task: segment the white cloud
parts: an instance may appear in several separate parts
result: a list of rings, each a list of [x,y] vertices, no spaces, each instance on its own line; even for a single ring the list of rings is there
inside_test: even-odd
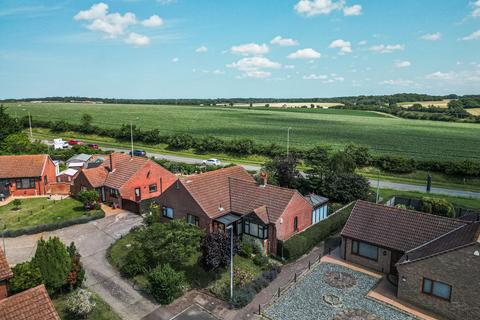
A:
[[[443,72],[439,71],[426,75],[426,79],[442,81],[450,83],[466,83],[470,84],[473,82],[480,83],[480,69],[472,69],[474,70],[453,71],[447,72]]]
[[[269,47],[265,44],[247,43],[249,44],[245,44],[236,46],[232,46],[230,50],[232,53],[244,55],[261,55],[265,54],[269,52]]]
[[[136,46],[144,46],[149,44],[150,42],[150,38],[146,36],[138,34],[138,33],[131,32],[125,40],[126,43],[135,45]]]
[[[349,7],[347,7],[347,6],[343,8],[343,12],[345,16],[357,16],[362,14],[362,6],[357,4]]]
[[[284,68],[287,69],[295,69],[295,66],[293,65],[285,65]]]
[[[212,73],[216,75],[220,75],[225,74],[225,71],[217,69],[212,72]]]
[[[339,39],[332,41],[328,48],[340,48],[339,54],[343,55],[352,52],[351,44],[349,41],[341,40],[343,39]]]
[[[108,37],[113,38],[123,34],[129,26],[138,23],[135,14],[128,12],[123,15],[119,13],[108,13],[108,5],[104,3],[98,3],[91,6],[90,10],[84,10],[77,13],[73,18],[78,21],[81,20],[91,21],[87,28],[93,31],[99,31],[105,33]]]
[[[401,86],[405,87],[412,86],[416,85],[414,81],[401,79],[393,79],[389,80],[386,80],[378,83],[380,84],[394,86]]]
[[[275,44],[281,46],[293,46],[298,45],[298,41],[294,39],[290,38],[282,38],[281,36],[277,36],[270,41],[271,44]]]
[[[435,32],[437,33],[428,33],[421,36],[420,39],[430,41],[436,41],[440,40],[442,35],[441,34],[440,32]]]
[[[378,45],[375,45],[370,47],[369,50],[372,51],[380,53],[390,53],[394,51],[403,51],[404,49],[404,45],[397,44],[393,45],[389,45],[382,44]]]
[[[363,41],[359,41],[358,44],[358,45],[362,46],[367,44],[367,41],[365,40],[361,40]]]
[[[302,49],[298,50],[295,52],[288,55],[288,58],[291,59],[317,59],[321,57],[321,53],[318,52],[311,48],[305,48],[307,49]]]
[[[271,73],[262,69],[278,69],[283,66],[279,63],[272,61],[265,57],[260,57],[256,56],[254,57],[249,57],[243,58],[233,63],[227,65],[227,67],[236,69],[242,72],[244,77],[262,78],[270,77]]]
[[[475,1],[477,2],[472,3],[473,10],[471,15],[474,17],[480,17],[480,0]]]
[[[322,83],[328,83],[341,82],[345,80],[344,77],[339,76],[336,74],[333,73],[329,75],[319,74],[314,74],[304,75],[302,78],[305,80],[321,80]]]
[[[198,48],[195,50],[195,52],[200,53],[204,53],[208,51],[208,48],[206,46],[202,46]]]
[[[345,0],[334,1],[330,0],[300,0],[294,7],[295,11],[300,14],[307,16],[323,15],[327,15],[334,11],[343,10],[343,14],[346,16],[351,16],[360,15],[362,9],[361,5],[346,6]]]
[[[157,15],[152,15],[151,17],[147,19],[142,21],[142,25],[146,27],[155,27],[163,25],[163,20]]]
[[[474,32],[469,35],[462,38],[461,39],[461,40],[468,41],[472,40],[476,40],[480,39],[480,29]]]
[[[174,57],[172,60],[173,63],[177,63],[179,60],[179,58],[178,57]],[[196,72],[196,70],[194,69],[191,70],[194,72]]]
[[[409,67],[411,66],[411,62],[409,61],[400,61],[400,60],[395,62],[395,67],[398,68],[402,68]]]

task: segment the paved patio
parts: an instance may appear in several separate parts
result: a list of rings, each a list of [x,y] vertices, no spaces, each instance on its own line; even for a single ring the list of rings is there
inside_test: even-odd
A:
[[[378,320],[382,319],[395,320],[409,320],[415,318],[403,312],[390,307],[367,297],[368,292],[377,284],[379,278],[373,274],[368,274],[337,264],[323,262],[317,265],[294,285],[285,292],[264,311],[265,315],[274,320],[285,320],[289,319],[304,320],[334,320],[353,319]]]

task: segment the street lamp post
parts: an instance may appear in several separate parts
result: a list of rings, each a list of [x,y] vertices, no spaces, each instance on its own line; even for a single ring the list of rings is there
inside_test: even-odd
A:
[[[290,137],[290,132],[291,128],[289,126],[287,129],[287,156],[289,155],[289,151]]]
[[[230,230],[230,299],[232,302],[233,298],[233,226],[231,223],[228,227],[227,225],[227,230]]]

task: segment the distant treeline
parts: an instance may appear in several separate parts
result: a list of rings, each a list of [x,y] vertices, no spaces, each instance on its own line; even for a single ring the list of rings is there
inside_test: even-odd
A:
[[[406,93],[398,93],[400,94],[386,95],[366,96],[362,95],[358,96],[334,97],[330,98],[227,98],[205,99],[127,99],[105,98],[83,97],[74,96],[64,97],[24,98],[26,99],[10,99],[0,100],[3,102],[23,102],[40,101],[63,102],[94,102],[122,104],[167,104],[190,105],[210,105],[221,104],[232,105],[237,103],[241,104],[260,103],[277,103],[281,102],[290,103],[296,102],[315,103],[340,103],[354,106],[359,105],[392,106],[401,102],[427,101],[431,101],[447,99],[472,98],[480,98],[480,95],[471,95],[459,96],[455,94],[440,96],[436,96],[424,94]]]
[[[167,144],[168,148],[172,150],[183,150],[192,149],[199,154],[212,153],[224,153],[242,156],[256,154],[274,158],[285,154],[285,148],[277,144],[273,143],[266,145],[258,143],[250,139],[239,139],[227,140],[212,136],[206,136],[200,137],[187,134],[178,134],[162,135],[158,129],[142,130],[133,125],[132,129],[135,140],[148,144],[155,145],[161,143]],[[480,162],[471,160],[455,161],[433,160],[418,160],[401,156],[391,155],[371,155],[369,148],[352,145],[350,149],[355,150],[352,155],[359,167],[366,166],[375,166],[388,172],[401,173],[410,173],[417,169],[444,173],[448,175],[461,176],[480,177]],[[105,129],[91,124],[91,119],[90,115],[84,115],[80,124],[74,124],[63,121],[48,121],[32,120],[32,126],[46,128],[59,133],[71,131],[87,134],[94,134],[114,138],[120,141],[130,141],[130,125],[124,124],[120,128],[110,129]],[[329,147],[322,147],[318,146],[311,149],[303,150],[291,148],[290,152],[300,160],[308,158],[313,153],[318,153],[320,148],[325,148],[326,152],[332,152]],[[22,117],[19,122],[24,128],[28,128],[29,124],[28,117]]]

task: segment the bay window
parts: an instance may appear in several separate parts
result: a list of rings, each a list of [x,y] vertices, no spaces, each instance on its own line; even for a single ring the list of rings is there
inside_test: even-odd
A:
[[[377,261],[378,259],[378,247],[369,244],[364,242],[353,240],[352,242],[352,246],[351,251],[353,254],[361,256],[365,258]]]

